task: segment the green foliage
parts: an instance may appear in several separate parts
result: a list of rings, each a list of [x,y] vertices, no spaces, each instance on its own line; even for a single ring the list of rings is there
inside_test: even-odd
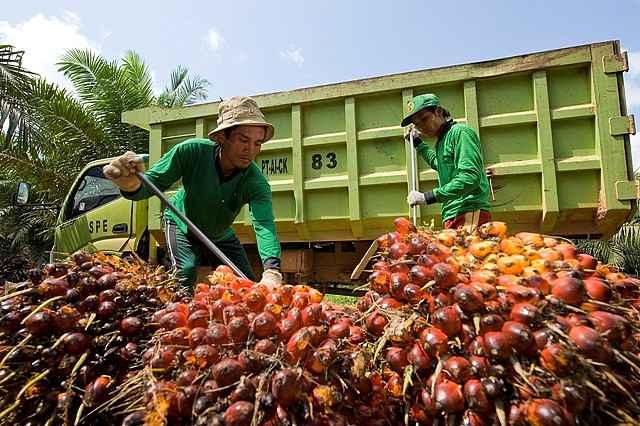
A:
[[[106,59],[90,50],[71,49],[64,54],[58,63],[59,69],[73,85],[73,94],[22,68],[22,53],[10,46],[0,45],[0,162],[3,166],[0,170],[0,257],[26,251],[34,259],[43,260],[52,245],[52,230],[58,210],[47,208],[33,209],[12,207],[12,197],[18,182],[24,181],[32,185],[30,202],[61,205],[75,178],[84,165],[93,160],[115,156],[127,151],[147,152],[148,131],[120,122],[123,111],[156,105],[168,107],[180,107],[206,98],[208,82],[197,76],[189,77],[187,68],[178,66],[171,76],[171,84],[157,99],[154,95],[150,70],[138,54],[129,50],[120,61]]]

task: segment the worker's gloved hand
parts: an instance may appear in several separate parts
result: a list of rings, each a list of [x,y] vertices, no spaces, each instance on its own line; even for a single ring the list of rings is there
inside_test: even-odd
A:
[[[263,271],[261,279],[259,283],[265,285],[269,287],[274,287],[278,286],[282,284],[283,276],[278,270],[274,269],[267,269]]]
[[[422,142],[421,138],[421,134],[417,128],[412,124],[407,128],[407,130],[404,137],[407,142],[411,142],[411,135],[413,135],[413,144],[414,148],[421,144]]]
[[[417,191],[411,191],[407,197],[407,203],[412,207],[418,205],[427,205],[432,204],[437,202],[436,198],[433,192],[431,191],[424,193]]]
[[[145,168],[143,161],[137,154],[131,151],[129,151],[115,159],[103,168],[103,172],[106,177],[111,180],[124,192],[134,192],[141,186],[141,182],[135,174],[136,171],[143,172]]]

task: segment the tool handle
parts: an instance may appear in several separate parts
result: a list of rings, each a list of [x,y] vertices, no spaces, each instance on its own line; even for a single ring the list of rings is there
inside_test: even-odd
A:
[[[413,145],[414,141],[413,132],[410,131],[409,136],[409,147],[407,147],[410,153],[410,172],[408,177],[411,191],[417,191],[417,182],[418,180],[416,162],[416,154],[415,149]],[[411,218],[414,226],[417,226],[418,206],[415,205],[411,207],[410,206]]]
[[[188,229],[192,233],[212,252],[225,264],[233,270],[235,274],[244,279],[248,279],[246,275],[206,236],[199,228],[171,203],[162,191],[158,188],[141,172],[136,171],[135,174],[142,182],[146,186],[159,198],[160,198],[177,217],[186,224]]]

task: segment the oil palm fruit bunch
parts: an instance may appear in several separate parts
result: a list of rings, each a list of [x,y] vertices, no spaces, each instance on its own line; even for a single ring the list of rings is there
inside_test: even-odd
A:
[[[92,412],[99,407],[140,362],[137,354],[146,347],[155,329],[151,325],[151,317],[158,307],[174,299],[173,282],[163,269],[106,255],[77,252],[66,262],[50,264],[28,271],[28,280],[17,284],[6,282],[0,293],[0,424],[32,423],[37,424],[71,424],[90,421]]]

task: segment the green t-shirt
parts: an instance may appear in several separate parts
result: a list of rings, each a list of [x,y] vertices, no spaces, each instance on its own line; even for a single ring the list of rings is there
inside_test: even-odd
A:
[[[490,189],[483,162],[483,158],[479,139],[474,130],[464,125],[450,121],[436,142],[435,150],[423,142],[416,147],[417,151],[438,174],[439,186],[433,190],[436,200],[442,204],[442,216],[444,222],[461,214],[478,210],[490,210]]]
[[[172,201],[176,208],[187,216],[202,232],[214,242],[229,239],[236,235],[230,227],[243,206],[248,203],[260,256],[264,264],[277,260],[278,265],[281,251],[279,241],[277,237],[273,214],[271,189],[268,182],[255,163],[226,179],[221,179],[216,160],[217,145],[206,139],[189,139],[177,145],[161,157],[145,174],[160,190],[165,191],[182,178],[182,186],[173,197]],[[153,193],[143,185],[135,193],[122,193],[128,199],[139,200],[151,197]],[[167,218],[175,222],[181,231],[186,234],[188,230],[186,225],[168,209],[164,213]]]

